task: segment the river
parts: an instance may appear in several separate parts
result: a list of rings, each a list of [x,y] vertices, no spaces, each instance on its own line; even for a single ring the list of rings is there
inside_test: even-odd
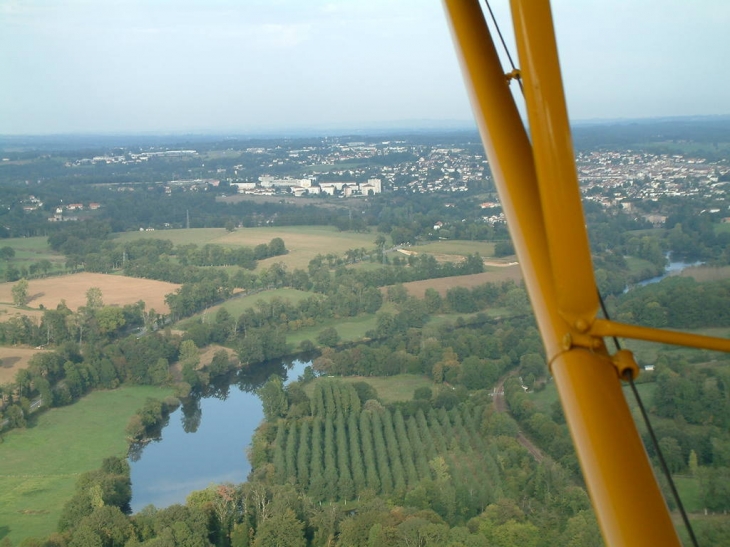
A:
[[[206,488],[212,483],[232,482],[237,483],[245,481],[251,468],[245,453],[254,432],[263,419],[262,403],[255,392],[272,374],[278,374],[289,381],[299,378],[310,361],[275,361],[254,367],[254,372],[240,370],[226,377],[217,379],[201,396],[192,398],[171,414],[154,441],[131,449],[129,458],[132,484],[132,508],[135,513],[151,503],[159,508],[178,503],[183,503],[190,492]]]
[[[677,275],[687,268],[698,266],[705,263],[699,261],[690,263],[679,261],[670,261],[666,267],[664,272],[662,275],[643,280],[633,285],[627,286],[623,292],[627,292],[634,287],[639,287],[651,284],[656,283],[672,275]]]

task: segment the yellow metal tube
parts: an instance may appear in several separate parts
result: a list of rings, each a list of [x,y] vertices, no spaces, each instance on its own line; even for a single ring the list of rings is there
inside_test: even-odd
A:
[[[589,315],[597,300],[594,285],[589,296],[583,280],[576,288],[586,301],[572,297],[564,279],[556,280],[555,275],[575,276],[568,271],[573,263],[591,264],[587,245],[568,246],[566,250],[553,253],[559,246],[561,236],[547,229],[545,215],[557,213],[541,201],[549,186],[536,178],[533,152],[511,95],[477,0],[443,0],[478,124],[533,307],[566,416],[602,531],[608,545],[680,545],[670,518],[622,392],[616,371],[598,338],[592,340],[586,335],[595,314]],[[575,340],[598,341],[597,352],[574,347]],[[555,285],[560,285],[561,305],[570,313],[559,315]],[[584,324],[565,320],[570,314],[586,320]],[[553,267],[555,260],[566,260],[560,267]],[[543,139],[536,139],[533,146],[543,146]],[[579,229],[584,231],[581,211]],[[529,47],[542,47],[539,40]],[[528,109],[540,107],[528,103]],[[587,279],[594,281],[591,271]]]
[[[599,306],[580,196],[571,135],[563,89],[549,0],[512,0],[511,4],[516,38],[537,176],[559,311],[570,324],[589,324],[596,314]]]
[[[445,0],[444,4],[462,67],[475,116],[511,234],[540,329],[550,331],[549,336],[543,336],[548,354],[552,356],[562,350],[561,341],[568,332],[568,325],[558,317],[546,240],[543,228],[544,222],[530,144],[477,0]]]
[[[585,350],[576,349],[560,355],[552,364],[552,371],[600,527],[607,546],[680,546],[679,540],[619,384],[616,369],[609,359]]]
[[[601,337],[611,337],[611,336],[649,341],[717,351],[730,352],[730,339],[725,339],[676,331],[665,330],[616,322],[603,319],[596,319],[589,334]]]

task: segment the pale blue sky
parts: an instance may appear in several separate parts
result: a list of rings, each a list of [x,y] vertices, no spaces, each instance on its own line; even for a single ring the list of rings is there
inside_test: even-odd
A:
[[[440,2],[431,0],[0,0],[0,134],[104,132],[245,132],[313,128],[353,128],[413,120],[470,121],[471,114]],[[570,114],[575,119],[730,114],[730,73],[724,66],[730,55],[730,3],[726,0],[555,0],[553,5]],[[503,28],[509,28],[509,11],[505,0],[492,0]]]

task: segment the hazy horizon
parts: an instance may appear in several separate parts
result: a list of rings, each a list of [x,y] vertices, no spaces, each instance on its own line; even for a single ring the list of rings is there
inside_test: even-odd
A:
[[[307,126],[287,128],[252,129],[247,131],[228,131],[215,129],[208,131],[161,130],[137,131],[89,131],[46,133],[0,133],[0,139],[14,140],[26,138],[33,139],[76,138],[81,139],[94,137],[105,138],[168,138],[224,139],[327,138],[404,136],[412,134],[467,133],[472,132],[477,135],[478,129],[474,120],[457,120],[434,123],[430,120],[397,120],[390,122],[371,122],[360,125],[346,124],[340,127],[334,126]],[[702,116],[665,116],[638,118],[618,118],[571,120],[572,127],[577,128],[597,126],[613,126],[661,123],[707,122],[730,122],[730,115],[719,114]]]

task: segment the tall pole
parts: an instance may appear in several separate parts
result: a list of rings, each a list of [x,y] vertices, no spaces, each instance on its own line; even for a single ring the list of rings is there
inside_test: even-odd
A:
[[[607,545],[677,546],[681,545],[621,388],[620,377],[626,369],[634,371],[635,363],[626,364],[624,355],[610,357],[600,337],[589,334],[598,303],[574,167],[565,155],[572,150],[549,7],[546,0],[514,0],[513,7],[521,60],[526,63],[523,71],[532,145],[520,117],[481,10],[478,0],[443,0],[473,108],[544,344],[548,362],[555,381],[600,527]]]

